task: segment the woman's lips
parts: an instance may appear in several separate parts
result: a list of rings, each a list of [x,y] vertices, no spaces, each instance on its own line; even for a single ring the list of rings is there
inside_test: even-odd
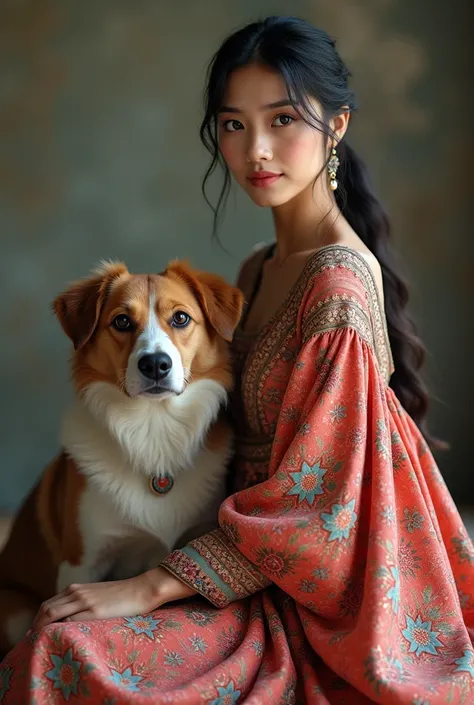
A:
[[[254,187],[261,188],[265,188],[270,186],[278,180],[283,174],[279,174],[268,172],[259,172],[248,178],[251,183]]]

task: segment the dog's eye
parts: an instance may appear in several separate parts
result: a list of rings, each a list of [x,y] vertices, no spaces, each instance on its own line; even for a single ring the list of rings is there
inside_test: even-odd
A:
[[[182,328],[187,326],[191,320],[189,315],[182,311],[178,311],[173,314],[172,321],[172,326]]]
[[[119,314],[113,319],[112,324],[115,329],[119,331],[128,331],[132,329],[133,325],[131,319],[127,315],[123,314]]]

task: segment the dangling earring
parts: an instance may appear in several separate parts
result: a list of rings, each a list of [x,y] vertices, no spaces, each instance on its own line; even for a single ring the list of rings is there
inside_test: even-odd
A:
[[[329,186],[332,191],[335,191],[338,187],[338,183],[336,179],[337,172],[340,162],[336,152],[336,148],[333,148],[331,154],[327,167],[329,176]]]

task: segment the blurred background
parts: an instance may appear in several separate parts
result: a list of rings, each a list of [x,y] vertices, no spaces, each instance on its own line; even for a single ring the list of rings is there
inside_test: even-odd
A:
[[[198,136],[206,64],[225,36],[240,25],[269,14],[297,14],[321,26],[337,37],[340,51],[352,71],[360,108],[351,125],[348,138],[369,162],[375,182],[393,218],[394,237],[413,289],[413,306],[429,353],[427,376],[438,399],[431,410],[431,429],[452,444],[450,451],[439,456],[440,468],[456,500],[465,508],[474,503],[471,451],[472,354],[467,342],[472,331],[473,274],[471,254],[472,220],[469,178],[473,143],[470,62],[466,57],[472,15],[469,1],[395,0],[282,1],[138,0],[1,0],[0,9],[0,295],[3,302],[0,351],[1,401],[0,515],[12,513],[57,449],[60,416],[71,397],[68,370],[69,343],[49,310],[50,301],[71,280],[84,276],[100,258],[121,258],[135,271],[159,271],[171,257],[187,257],[195,264],[233,278],[239,263],[256,243],[272,237],[271,215],[233,191],[219,235],[229,254],[211,243],[212,218],[199,189],[208,160]]]

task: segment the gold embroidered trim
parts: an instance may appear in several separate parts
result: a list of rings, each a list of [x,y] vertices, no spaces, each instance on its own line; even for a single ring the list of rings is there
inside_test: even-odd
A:
[[[316,334],[340,328],[351,327],[357,330],[357,331],[366,342],[372,345],[373,341],[372,328],[370,319],[367,313],[356,299],[345,294],[335,294],[322,301],[319,301],[314,309],[310,310],[305,321],[303,337],[303,344]]]
[[[363,255],[352,249],[341,245],[330,245],[315,253],[314,262],[310,261],[313,278],[325,270],[340,267],[344,267],[352,272],[362,284],[367,294],[367,299],[370,315],[370,320],[372,332],[370,338],[365,338],[373,348],[383,378],[387,385],[393,370],[393,360],[391,352],[385,316],[382,309],[377,284],[372,270]],[[358,332],[364,337],[363,332],[357,327]]]
[[[349,295],[344,299],[342,294],[337,302],[328,297],[318,310],[310,309],[309,315],[314,317],[314,325],[319,319],[321,330],[311,324],[312,334],[331,329],[330,322],[332,317],[333,327],[353,326],[373,349],[384,381],[388,384],[393,368],[393,364],[385,318],[380,303],[376,281],[372,271],[362,254],[343,245],[328,245],[315,253],[307,262],[297,282],[282,305],[258,335],[254,336],[242,373],[241,392],[249,426],[256,435],[271,437],[275,428],[275,419],[269,417],[268,400],[264,392],[268,376],[287,360],[291,359],[294,346],[298,316],[305,294],[309,291],[311,281],[324,271],[338,267],[351,271],[364,288],[367,304],[366,310],[360,300],[360,290],[354,282],[354,296]],[[254,256],[253,275],[257,276],[265,251],[259,250]],[[236,343],[239,350],[247,335],[237,328]],[[344,283],[344,288],[350,288],[350,281]],[[345,316],[348,320],[344,323]]]
[[[233,542],[220,527],[189,543],[187,547],[173,552],[160,564],[165,568],[188,585],[204,596],[216,606],[221,608],[235,600],[244,598],[261,590],[270,585],[271,581],[256,568],[237,548]]]

